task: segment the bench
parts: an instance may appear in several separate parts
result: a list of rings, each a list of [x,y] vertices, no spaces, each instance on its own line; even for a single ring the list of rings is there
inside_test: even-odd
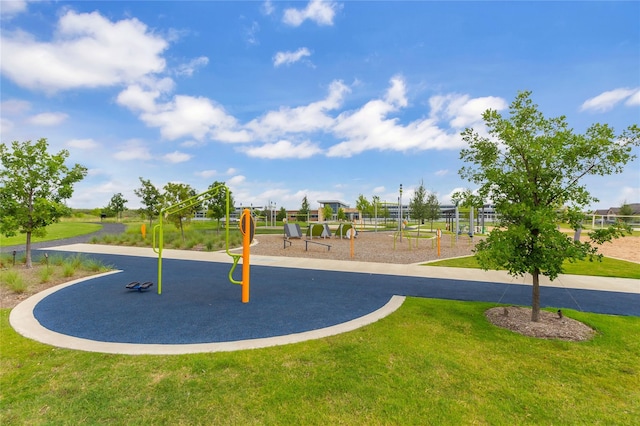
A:
[[[327,247],[328,251],[330,251],[331,245],[329,244],[324,243],[316,241],[308,240],[304,240],[305,242],[305,251],[308,251],[308,245],[309,243],[321,245]]]

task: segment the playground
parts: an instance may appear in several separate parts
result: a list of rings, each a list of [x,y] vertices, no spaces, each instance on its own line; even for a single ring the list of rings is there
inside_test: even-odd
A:
[[[439,258],[437,252],[435,234],[423,231],[420,234],[422,238],[403,238],[401,243],[397,237],[394,245],[394,239],[395,233],[390,231],[367,231],[358,233],[354,243],[354,257],[351,257],[350,240],[333,237],[326,239],[315,237],[313,241],[320,241],[331,245],[330,251],[323,247],[310,245],[307,251],[303,241],[293,239],[291,247],[283,248],[282,235],[257,235],[254,244],[251,248],[252,255],[282,256],[334,260],[351,260],[380,263],[409,264],[421,263],[441,259],[472,255],[473,246],[483,237],[478,235],[474,236],[473,241],[467,234],[459,235],[456,243],[455,235],[443,233]],[[640,263],[640,237],[634,236],[628,236],[603,245],[599,247],[599,252],[609,257]]]
[[[228,188],[219,186],[162,210],[152,231],[153,249],[120,247],[116,248],[79,244],[57,247],[53,250],[90,253],[116,269],[112,272],[58,286],[27,299],[11,312],[10,322],[22,335],[53,345],[93,351],[121,353],[174,353],[235,350],[284,344],[342,333],[376,321],[396,310],[407,296],[447,299],[486,301],[526,305],[529,298],[529,284],[505,277],[505,272],[483,273],[477,271],[435,272],[416,265],[432,260],[470,255],[479,238],[463,234],[415,232],[355,232],[351,224],[342,224],[333,232],[327,224],[310,225],[305,236],[298,224],[285,224],[282,234],[254,235],[256,223],[246,208],[239,223],[244,240],[241,249],[229,247],[229,226],[226,227],[226,249],[216,253],[164,249],[163,221],[225,191],[227,196],[226,223],[229,223],[230,200]],[[565,278],[567,285],[547,290],[541,304],[596,312],[638,315],[634,302],[614,292],[598,292],[598,298],[589,286],[574,285],[571,278]],[[253,281],[255,301],[249,303],[250,269],[255,271]],[[251,255],[258,259],[257,263],[250,262]]]

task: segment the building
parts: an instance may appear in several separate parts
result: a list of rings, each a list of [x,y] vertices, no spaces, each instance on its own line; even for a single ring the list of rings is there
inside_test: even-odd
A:
[[[318,200],[317,202],[321,204],[322,207],[318,210],[318,220],[319,222],[332,220],[336,220],[339,210],[342,209],[346,216],[348,221],[359,220],[360,218],[360,213],[356,208],[351,208],[345,203],[341,201],[337,200]],[[333,213],[333,217],[329,218],[324,218],[323,213],[323,208],[328,205],[332,207]]]

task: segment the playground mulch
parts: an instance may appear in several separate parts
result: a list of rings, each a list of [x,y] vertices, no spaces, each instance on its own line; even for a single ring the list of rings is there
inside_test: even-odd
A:
[[[408,264],[419,263],[440,259],[471,255],[474,245],[481,239],[475,236],[472,240],[467,234],[457,237],[448,234],[442,238],[440,246],[440,253],[438,257],[437,241],[432,233],[422,233],[420,238],[403,236],[402,241],[392,232],[358,232],[357,236],[353,241],[353,257],[352,253],[352,241],[334,236],[326,239],[316,238],[312,240],[323,244],[306,244],[303,239],[290,239],[291,245],[284,246],[283,235],[256,235],[256,243],[251,249],[252,255],[261,255],[312,258],[317,259],[348,260],[381,263]]]
[[[457,239],[452,235],[444,235],[441,241],[439,257],[435,237],[430,233],[422,233],[420,239],[403,237],[402,243],[392,232],[378,232],[369,231],[358,233],[357,237],[353,242],[353,258],[351,254],[351,241],[334,237],[326,239],[314,238],[315,241],[330,245],[330,250],[325,246],[317,244],[309,244],[306,251],[304,240],[296,239],[291,239],[292,245],[284,247],[282,235],[256,235],[257,244],[253,245],[250,253],[258,255],[297,257],[320,259],[349,260],[382,263],[409,264],[426,262],[441,259],[472,255],[474,246],[484,237],[474,236],[473,240],[466,234],[460,235]],[[640,263],[640,237],[632,236],[627,236],[602,245],[597,248],[604,256]]]

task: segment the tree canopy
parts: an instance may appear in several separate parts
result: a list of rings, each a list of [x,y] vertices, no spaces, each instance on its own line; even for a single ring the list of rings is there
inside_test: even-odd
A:
[[[117,193],[113,195],[105,209],[106,214],[108,215],[111,213],[118,219],[122,219],[122,213],[124,212],[126,203],[129,201],[124,198],[123,193]]]
[[[631,126],[618,135],[607,124],[593,124],[582,134],[576,134],[568,125],[565,117],[545,118],[530,98],[531,92],[520,92],[510,106],[510,117],[504,117],[495,110],[488,110],[482,115],[490,136],[483,136],[471,129],[466,129],[461,136],[469,147],[461,151],[460,157],[466,164],[458,171],[462,177],[478,185],[478,194],[484,200],[488,200],[494,205],[499,221],[488,237],[476,246],[476,257],[484,269],[505,268],[513,275],[531,274],[533,278],[532,301],[532,321],[538,321],[540,308],[539,275],[544,275],[553,280],[563,271],[562,267],[564,260],[592,259],[597,252],[596,244],[624,235],[622,225],[590,232],[590,241],[576,241],[558,229],[558,222],[568,222],[574,230],[581,226],[584,207],[597,200],[590,194],[582,180],[585,176],[598,175],[603,176],[621,172],[626,164],[634,159],[632,148],[639,145],[640,129],[636,124]]]
[[[175,183],[169,182],[164,186],[163,201],[163,209],[183,202],[197,195],[195,190],[190,185],[182,183]],[[168,219],[179,229],[180,229],[183,241],[185,240],[184,231],[184,222],[189,223],[194,214],[202,207],[199,203],[194,203],[174,213],[168,215]]]
[[[82,180],[87,175],[87,168],[76,163],[71,169],[64,164],[69,155],[68,150],[62,150],[56,154],[49,154],[47,139],[41,138],[35,143],[14,141],[11,145],[11,152],[5,143],[0,144],[0,162],[2,166],[0,170],[0,232],[9,237],[19,232],[26,234],[26,266],[31,269],[31,237],[46,235],[46,227],[71,211],[63,202],[72,197],[74,184]]]
[[[140,214],[147,218],[149,222],[150,227],[154,217],[158,215],[161,207],[162,197],[160,190],[152,184],[150,180],[146,180],[141,177],[138,177],[141,183],[141,187],[137,189],[134,189],[134,193],[141,198],[141,201],[144,207],[139,210]]]
[[[412,218],[418,220],[418,239],[420,234],[420,224],[426,219],[427,215],[427,192],[424,186],[424,183],[421,179],[420,185],[415,189],[414,196],[410,199],[409,206],[411,213]]]
[[[232,212],[233,210],[234,203],[231,191],[225,186],[225,182],[214,181],[207,189],[211,190],[218,187],[220,189],[214,193],[213,197],[206,201],[207,212],[207,216],[217,220],[217,229],[219,232],[220,226],[220,220],[226,216],[227,208],[227,189],[229,192],[229,207]]]
[[[309,217],[310,209],[309,203],[306,195],[305,195],[302,201],[302,203],[297,216],[298,221],[305,222],[303,221],[308,221]]]

